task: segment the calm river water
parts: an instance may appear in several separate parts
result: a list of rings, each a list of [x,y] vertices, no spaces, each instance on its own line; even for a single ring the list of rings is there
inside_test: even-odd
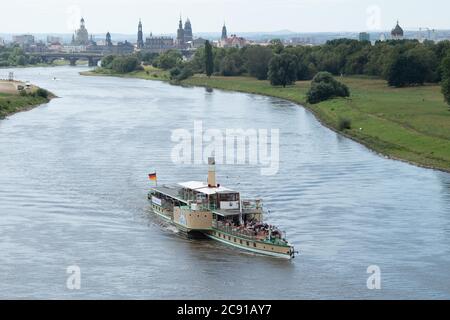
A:
[[[21,69],[14,70],[16,78],[30,81],[50,90],[59,96],[48,104],[0,121],[0,298],[157,298],[269,299],[320,298],[450,298],[450,175],[386,159],[320,125],[308,111],[296,105],[278,99],[199,88],[184,88],[153,81],[98,77],[83,77],[77,74],[87,68],[58,67]],[[175,144],[171,141],[172,130],[182,128],[193,131],[194,120],[202,120],[205,128],[280,129],[280,170],[276,176],[262,176],[258,165],[218,166],[218,179],[222,184],[239,190],[249,197],[262,197],[270,213],[266,218],[287,232],[288,239],[302,252],[294,261],[286,261],[243,253],[214,242],[182,239],[172,228],[163,226],[149,212],[147,174],[157,169],[160,184],[206,179],[207,165],[176,165],[171,160],[171,152]],[[381,290],[367,290],[367,267],[375,265],[381,269]],[[81,269],[81,290],[69,290],[66,285],[68,267],[76,265]],[[4,78],[10,70],[0,70],[0,76]]]

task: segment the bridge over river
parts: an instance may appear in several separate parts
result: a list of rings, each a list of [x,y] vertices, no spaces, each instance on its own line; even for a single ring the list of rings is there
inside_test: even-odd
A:
[[[97,66],[99,61],[106,55],[99,53],[91,53],[87,52],[69,53],[47,52],[43,52],[41,53],[31,53],[30,56],[39,57],[43,61],[47,63],[52,63],[53,61],[63,59],[69,61],[71,66],[75,66],[78,60],[87,60],[89,66]]]

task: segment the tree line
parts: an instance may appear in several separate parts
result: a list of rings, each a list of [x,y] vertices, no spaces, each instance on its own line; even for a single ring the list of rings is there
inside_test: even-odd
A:
[[[443,59],[450,55],[450,41],[444,41],[437,43],[430,41],[421,42],[414,40],[376,42],[374,46],[369,42],[346,39],[337,39],[320,46],[285,46],[278,40],[273,40],[269,46],[248,46],[241,49],[234,49],[212,48],[214,69],[214,74],[226,76],[250,75],[262,80],[268,79],[277,84],[290,84],[298,80],[311,80],[318,72],[325,71],[335,75],[364,75],[385,78],[392,86],[420,85],[426,82],[431,83],[441,82],[443,73],[442,66]],[[196,73],[204,71],[202,64],[205,49],[198,50],[190,64]]]
[[[23,49],[18,46],[8,47],[0,47],[0,67],[21,66],[38,64],[43,62],[39,57],[31,56],[25,53]]]
[[[326,72],[334,76],[349,75],[364,75],[385,79],[390,86],[399,87],[422,85],[426,83],[442,83],[442,90],[446,100],[450,102],[449,90],[450,78],[450,41],[444,41],[436,43],[431,41],[420,42],[416,40],[400,40],[378,41],[373,45],[367,41],[360,41],[348,39],[338,39],[329,41],[323,45],[317,46],[284,46],[280,40],[273,40],[268,46],[247,46],[243,48],[216,48],[207,41],[203,48],[198,49],[192,58],[186,61],[179,52],[172,50],[161,54],[139,53],[132,55],[134,63],[128,64],[129,68],[140,68],[140,62],[170,71],[171,78],[175,80],[182,80],[195,74],[202,73],[208,76],[214,75],[227,76],[251,76],[261,80],[269,80],[272,85],[285,87],[301,80],[312,80],[319,72]],[[123,58],[118,58],[121,63],[114,65],[109,64],[110,68],[117,70],[125,70]],[[329,84],[319,86],[323,88],[330,89]],[[340,89],[340,94],[346,93]]]

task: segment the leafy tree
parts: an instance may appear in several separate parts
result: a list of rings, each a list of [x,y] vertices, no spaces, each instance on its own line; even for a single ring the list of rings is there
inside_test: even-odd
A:
[[[112,55],[108,55],[103,58],[102,57],[101,63],[101,67],[111,69],[113,60],[114,60],[116,56]]]
[[[268,77],[272,85],[276,86],[281,85],[285,87],[292,84],[296,81],[296,64],[295,57],[292,55],[287,53],[283,53],[280,55],[276,55],[270,60],[269,64],[269,68]]]
[[[35,93],[37,95],[35,96],[41,97],[47,99],[48,99],[49,93],[47,90],[40,88],[38,88]]]
[[[441,67],[442,71],[442,82],[441,84],[442,88],[442,92],[444,96],[446,102],[450,105],[450,55],[444,59]]]
[[[144,64],[149,65],[153,64],[154,60],[156,60],[157,59],[159,55],[158,53],[147,52],[142,55],[141,59]]]
[[[220,73],[221,71],[221,64],[222,62],[229,53],[229,52],[227,51],[231,49],[215,48],[213,50],[213,73]]]
[[[277,54],[281,54],[283,52],[284,46],[281,40],[282,39],[272,39],[270,42],[270,47],[276,55]]]
[[[207,40],[205,43],[205,72],[208,77],[211,77],[214,71],[214,61],[212,47],[209,41]]]
[[[182,54],[175,50],[170,50],[158,56],[158,58],[154,60],[155,65],[158,67],[165,70],[168,70],[177,66],[177,64],[181,63],[182,59]]]
[[[255,77],[259,80],[266,80],[268,76],[268,69],[269,63],[273,56],[273,51],[269,48],[258,46],[249,46],[251,47],[246,47],[245,56],[246,63],[245,63],[247,71],[251,76]]]
[[[236,67],[236,62],[234,57],[230,55],[228,56],[226,56],[222,61],[220,65],[220,73],[224,76],[235,76],[239,74],[239,71],[237,65]]]
[[[24,55],[20,55],[16,57],[16,64],[20,66],[23,66],[27,64],[27,60],[25,56]]]
[[[182,81],[194,75],[194,74],[190,66],[191,65],[186,64],[182,66],[178,66],[170,70],[170,79],[176,81]]]
[[[347,60],[345,65],[344,70],[346,74],[364,74],[364,69],[367,64],[369,60],[369,54],[370,50],[366,47],[365,48],[352,54],[348,56],[346,60]]]
[[[314,104],[336,97],[346,97],[350,96],[350,92],[348,87],[346,85],[339,82],[333,77],[331,73],[325,72],[319,72],[314,78],[311,83],[311,87],[307,94],[307,99],[309,103]]]
[[[112,70],[119,73],[126,73],[134,71],[138,68],[139,64],[139,60],[134,56],[123,56],[125,57],[119,56],[121,57],[115,57],[112,62],[111,65]]]
[[[434,51],[427,46],[420,45],[408,50],[405,54],[410,57],[412,57],[423,67],[424,77],[425,75],[424,82],[438,82],[438,62],[437,57]]]
[[[414,55],[401,54],[396,56],[389,69],[388,78],[388,82],[389,86],[400,87],[411,85],[421,85],[425,82],[426,74],[426,66]]]
[[[194,73],[203,73],[205,68],[204,69],[205,61],[205,49],[206,48],[202,47],[198,49],[197,49],[193,57],[189,63]]]

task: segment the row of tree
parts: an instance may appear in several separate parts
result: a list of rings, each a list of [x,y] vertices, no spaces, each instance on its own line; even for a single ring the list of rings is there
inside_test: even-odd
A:
[[[320,46],[285,46],[278,40],[274,40],[267,46],[247,46],[243,48],[220,48],[214,47],[207,41],[204,47],[197,50],[192,59],[185,61],[178,51],[169,51],[163,54],[139,53],[132,55],[137,63],[125,64],[130,67],[123,67],[124,63],[121,59],[115,66],[108,59],[103,65],[121,72],[133,67],[139,68],[140,62],[170,71],[172,79],[181,80],[197,73],[203,73],[209,76],[213,75],[230,76],[248,75],[261,80],[269,80],[273,86],[288,86],[300,80],[311,80],[318,72],[327,72],[335,76],[346,75],[361,75],[372,76],[386,79],[389,85],[399,87],[441,82],[443,87],[450,82],[449,78],[450,72],[446,58],[450,56],[450,41],[444,41],[437,43],[426,41],[422,43],[412,40],[377,42],[373,45],[369,42],[346,39],[331,40]],[[449,89],[443,88],[443,92],[448,94]]]
[[[13,47],[0,47],[0,67],[19,66],[30,65],[34,65],[42,62],[40,58],[32,56],[27,55],[21,48],[17,46]]]
[[[297,80],[311,80],[318,72],[325,71],[335,75],[363,75],[380,77],[385,79],[393,86],[421,85],[426,82],[435,83],[442,81],[443,69],[442,61],[445,57],[450,55],[450,40],[437,43],[429,41],[422,43],[412,40],[377,42],[374,46],[369,42],[363,42],[347,39],[337,39],[320,46],[283,46],[280,41],[273,41],[269,47],[255,46],[250,46],[240,49],[234,49],[212,48],[214,73],[223,76],[232,76],[247,74],[263,80],[269,78],[274,85],[287,85]],[[205,72],[204,67],[201,62],[205,60],[205,50],[199,50],[190,63],[195,72]]]
[[[274,39],[269,46],[247,46],[241,49],[233,48],[220,48],[212,47],[208,41],[204,48],[198,49],[193,58],[187,62],[183,61],[182,55],[178,51],[172,50],[159,55],[152,53],[143,54],[139,53],[132,55],[139,61],[162,69],[169,70],[173,68],[189,68],[192,73],[202,73],[228,76],[249,75],[261,80],[269,79],[273,85],[289,85],[298,80],[311,80],[318,72],[325,71],[335,75],[364,75],[384,78],[393,86],[421,85],[426,82],[435,83],[442,81],[444,58],[450,55],[450,41],[444,41],[437,43],[426,41],[422,43],[415,40],[410,40],[378,42],[374,45],[368,42],[346,39],[331,40],[320,46],[285,46],[279,41]],[[110,66],[110,57],[104,67]]]

